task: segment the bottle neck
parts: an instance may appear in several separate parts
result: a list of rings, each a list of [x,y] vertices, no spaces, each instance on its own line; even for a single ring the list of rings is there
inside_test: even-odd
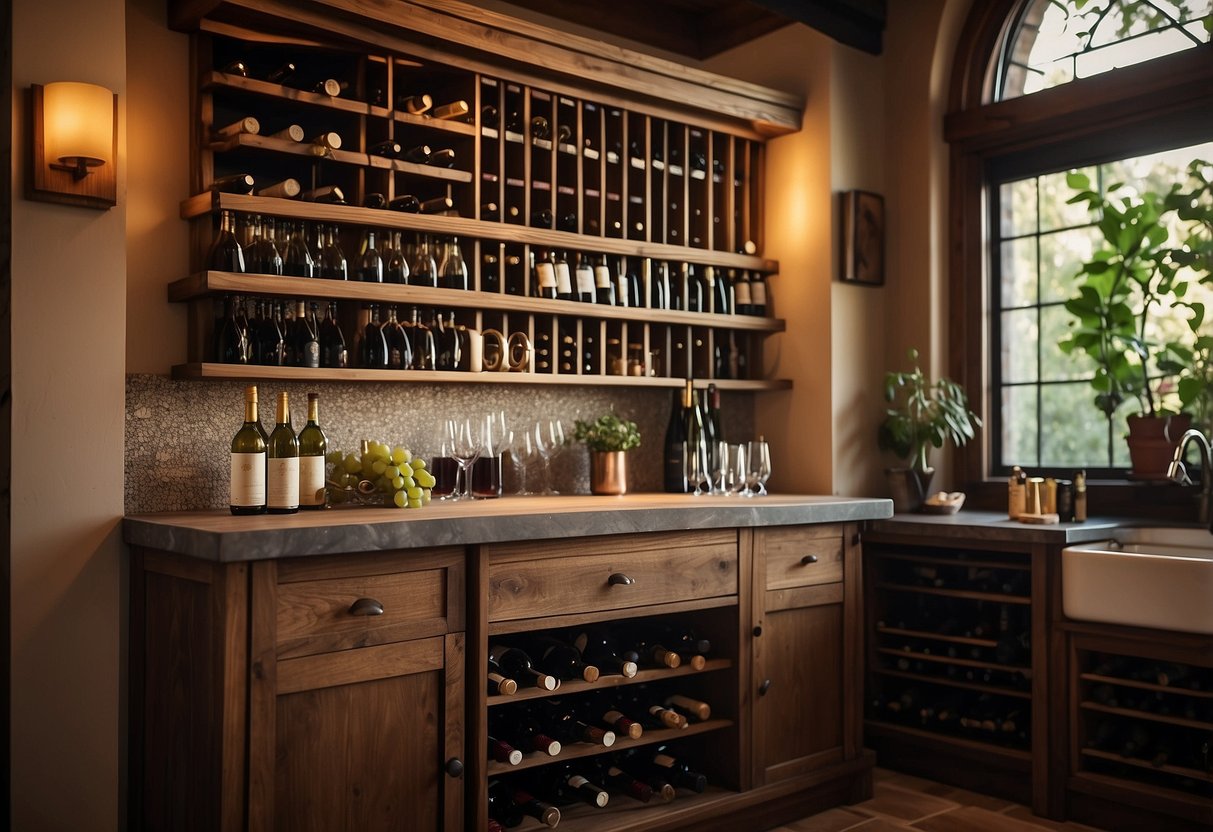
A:
[[[258,408],[258,403],[256,399],[254,399],[245,403],[245,423],[254,423],[259,421]]]
[[[318,396],[309,396],[308,403],[308,421],[311,423],[318,424]]]
[[[289,404],[288,394],[282,392],[277,401],[277,405],[276,424],[283,425],[290,423]]]

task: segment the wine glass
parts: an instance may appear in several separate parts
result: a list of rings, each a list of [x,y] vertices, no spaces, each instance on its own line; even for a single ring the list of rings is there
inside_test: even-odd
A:
[[[471,495],[475,498],[495,498],[501,496],[502,470],[502,456],[507,446],[512,440],[512,433],[505,428],[505,411],[494,411],[482,418],[480,425],[480,451],[479,458],[475,460],[472,470]]]
[[[771,474],[771,466],[768,443],[762,437],[749,443],[747,453],[746,480],[748,488],[753,492],[753,496],[764,496],[768,493],[765,487],[765,483]]]
[[[709,456],[711,463],[711,484],[710,493],[714,495],[724,495],[728,493],[729,455],[729,444],[724,441],[713,442],[713,452]]]
[[[707,449],[706,442],[687,442],[684,457],[684,471],[688,488],[695,497],[711,492]],[[707,484],[707,489],[703,488]]]
[[[457,432],[454,419],[445,420],[438,454],[431,461],[432,472],[436,481],[431,493],[441,500],[456,500],[460,497],[459,478],[460,468],[455,452],[455,440]]]
[[[542,461],[541,446],[533,431],[524,431],[517,437],[517,441],[512,448],[511,455],[514,469],[517,475],[517,487],[515,493],[519,495],[532,495],[537,493],[531,486],[536,473],[536,464]]]
[[[470,469],[481,453],[481,439],[478,428],[474,425],[471,419],[450,419],[448,423],[448,433],[452,439],[452,445],[453,455],[459,465],[460,472],[463,482],[462,488],[453,499],[471,499],[470,480]]]
[[[555,495],[560,494],[552,485],[551,463],[563,448],[565,441],[565,435],[562,422],[558,419],[541,419],[536,422],[534,432],[539,454],[543,462],[544,479],[543,488],[539,493],[546,495]]]
[[[739,443],[728,445],[727,460],[728,493],[731,496],[750,496],[747,485],[746,446]]]

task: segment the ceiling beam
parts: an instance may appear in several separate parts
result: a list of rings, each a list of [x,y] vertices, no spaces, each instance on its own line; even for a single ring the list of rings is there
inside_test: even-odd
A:
[[[753,0],[751,1],[790,20],[802,23],[822,32],[836,41],[872,54],[881,54],[883,47],[883,34],[887,21],[886,0]]]

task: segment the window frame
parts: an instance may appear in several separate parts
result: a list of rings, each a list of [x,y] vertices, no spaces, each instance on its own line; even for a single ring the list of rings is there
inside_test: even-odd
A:
[[[974,408],[987,424],[999,403],[990,361],[995,345],[991,273],[987,249],[990,237],[989,189],[995,181],[1086,165],[1213,139],[1213,43],[1022,96],[993,102],[1001,43],[1014,25],[1022,0],[994,0],[974,5],[962,31],[954,59],[944,137],[949,144],[949,234],[948,293],[950,308],[948,339],[949,373],[966,387]],[[993,437],[988,429],[953,456],[953,481],[965,484],[977,507],[1005,510],[1005,480],[993,467]],[[1100,512],[1144,508],[1149,514],[1182,517],[1180,489],[1108,480],[1091,485]]]

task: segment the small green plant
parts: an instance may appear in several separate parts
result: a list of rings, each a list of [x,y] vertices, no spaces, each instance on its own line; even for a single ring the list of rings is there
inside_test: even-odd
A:
[[[612,411],[591,422],[575,420],[573,439],[583,443],[592,451],[607,452],[627,451],[640,446],[641,437],[637,424],[632,421],[621,419]]]
[[[930,447],[941,448],[947,441],[960,448],[975,436],[976,428],[981,426],[981,419],[968,408],[966,394],[959,384],[942,377],[931,384],[918,366],[918,351],[912,348],[907,352],[914,369],[907,372],[887,372],[885,378],[885,400],[890,403],[878,434],[879,449],[891,452],[908,463],[908,467],[921,473],[929,470],[928,457]]]

